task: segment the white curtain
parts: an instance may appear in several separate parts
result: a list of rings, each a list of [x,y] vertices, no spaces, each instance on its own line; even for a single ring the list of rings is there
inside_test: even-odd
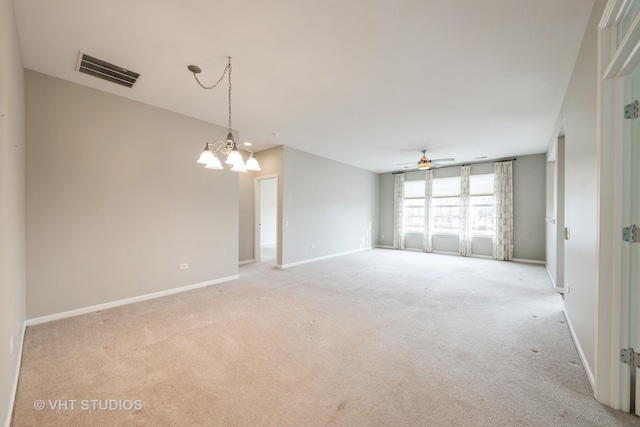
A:
[[[395,175],[394,196],[394,224],[393,247],[396,249],[404,249],[404,227],[403,223],[404,213],[404,189],[405,175],[402,173]]]
[[[425,176],[425,201],[424,224],[423,249],[424,251],[429,253],[433,252],[432,240],[431,233],[431,221],[433,180],[433,170],[427,170]]]
[[[463,256],[471,256],[472,248],[470,226],[470,166],[461,166],[461,189],[460,194],[461,202],[460,206],[461,212],[460,211],[461,216],[459,242],[459,254]]]
[[[513,240],[513,193],[512,170],[512,161],[495,163],[494,172],[494,191],[496,214],[496,226],[495,235],[493,243],[493,258],[499,260],[512,260],[514,243]]]

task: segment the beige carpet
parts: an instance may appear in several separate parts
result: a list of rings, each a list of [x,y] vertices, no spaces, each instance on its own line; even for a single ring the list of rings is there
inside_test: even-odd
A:
[[[637,417],[604,408],[595,400],[564,321],[561,296],[551,290],[545,267],[454,256],[377,249],[279,271],[263,264],[242,266],[240,280],[225,284],[28,328],[13,422],[14,426],[137,425],[194,426],[597,426],[638,425]]]

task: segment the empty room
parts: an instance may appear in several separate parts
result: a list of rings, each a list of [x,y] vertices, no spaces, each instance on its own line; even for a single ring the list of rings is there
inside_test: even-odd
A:
[[[187,1],[0,0],[0,418],[5,426],[122,425],[225,426],[640,426],[640,327],[640,232],[640,119],[640,0],[503,0]]]

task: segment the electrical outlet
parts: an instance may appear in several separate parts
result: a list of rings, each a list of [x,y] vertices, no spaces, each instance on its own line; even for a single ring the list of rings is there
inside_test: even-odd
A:
[[[182,270],[183,269],[187,269],[189,268],[189,264],[187,263],[182,263],[184,264],[180,264],[179,268]]]
[[[381,235],[381,240],[384,240],[384,235]]]
[[[13,347],[14,337],[12,336],[11,335],[9,344],[10,350],[10,355],[14,354],[13,353]]]
[[[315,248],[315,244],[311,244],[311,248],[314,249]]]

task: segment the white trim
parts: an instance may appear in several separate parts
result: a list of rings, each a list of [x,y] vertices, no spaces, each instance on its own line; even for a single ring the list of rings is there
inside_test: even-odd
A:
[[[243,265],[253,263],[255,262],[255,259],[248,259],[250,260],[239,261],[238,265]]]
[[[450,255],[454,255],[459,256],[459,253],[457,252],[441,251],[437,251],[435,250],[431,253],[439,254]]]
[[[261,262],[261,245],[263,244],[261,241],[260,218],[261,214],[260,208],[261,202],[261,196],[260,181],[272,179],[276,179],[276,249],[280,230],[279,220],[278,222],[280,208],[279,197],[280,199],[279,184],[279,178],[277,174],[270,174],[254,177],[254,250],[254,262]]]
[[[304,260],[286,264],[281,265],[280,263],[275,266],[280,269],[284,269],[293,267],[322,260],[328,259],[341,256],[359,252],[368,250],[373,249],[370,247],[367,247],[359,249],[338,253],[319,257]]]
[[[143,301],[162,297],[174,294],[201,288],[230,281],[239,279],[239,274],[203,282],[153,293],[138,296],[110,302],[81,308],[45,316],[29,319],[26,320],[26,325],[31,326],[71,317],[130,304]]]
[[[21,344],[17,356],[16,370],[15,372],[14,379],[13,390],[11,394],[10,399],[6,422],[5,423],[5,427],[10,427],[12,418],[13,410],[15,402],[15,398],[17,394],[17,391],[21,366],[21,362],[24,344],[24,341],[27,325],[25,321],[23,324]]]
[[[551,271],[550,272],[549,266],[545,261],[544,263],[545,267],[551,282],[553,289],[560,293],[564,293],[564,288],[561,288],[557,286],[554,278]]]
[[[513,258],[512,260],[513,262],[524,263],[541,265],[545,265],[546,263],[545,261],[537,260],[525,259]]]
[[[565,318],[574,344],[581,360],[581,362],[587,374],[589,380],[592,387],[594,386],[595,380],[594,375],[590,367],[587,362],[585,355],[580,345],[568,314],[563,307],[562,313],[563,312]]]
[[[376,245],[375,248],[392,249],[393,249],[393,246],[385,245]]]

